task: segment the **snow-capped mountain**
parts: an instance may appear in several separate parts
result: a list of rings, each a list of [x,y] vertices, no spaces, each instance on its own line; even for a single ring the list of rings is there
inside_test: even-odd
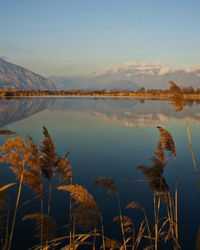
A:
[[[52,81],[47,79],[24,68],[6,61],[0,58],[0,88],[9,89],[31,90],[54,90],[56,89]]]
[[[106,88],[109,89],[137,89],[141,87],[145,87],[147,89],[168,89],[168,81],[172,80],[176,82],[183,87],[189,86],[200,87],[200,66],[198,67],[182,69],[174,69],[169,66],[167,62],[138,62],[130,61],[124,63],[111,66],[102,71],[94,72],[87,77],[76,77],[72,78],[64,77],[60,78],[56,77],[53,78],[55,84],[60,84],[60,88],[79,88],[79,87],[93,89],[93,88],[98,89]]]
[[[173,80],[179,84],[183,87],[191,85],[195,87],[200,87],[200,67],[189,68],[185,69],[173,69],[165,62],[141,62],[139,63],[130,61],[123,64],[115,65],[109,67],[103,71],[94,73],[93,77],[99,80],[108,81],[115,80],[123,82],[129,81],[135,84],[140,87],[144,87],[149,89],[154,88],[168,88],[168,81]]]

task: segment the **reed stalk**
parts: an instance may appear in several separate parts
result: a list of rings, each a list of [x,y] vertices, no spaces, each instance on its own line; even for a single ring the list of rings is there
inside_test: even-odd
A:
[[[158,228],[157,213],[157,205],[155,193],[153,198],[154,202],[154,227],[155,233],[154,242],[154,246],[155,250],[158,250]]]
[[[51,200],[52,186],[51,182],[50,180],[49,187],[48,200],[48,216],[50,216],[51,210]]]
[[[175,216],[174,215],[175,220],[175,235],[176,241],[177,243],[179,238],[178,233],[178,191],[176,188],[175,195],[175,212],[174,210]],[[176,248],[177,250],[177,247]]]
[[[93,250],[95,250],[96,244],[96,236],[97,230],[95,226],[94,232],[93,245]]]
[[[132,250],[135,250],[135,228],[133,226],[133,231],[132,235],[133,233],[132,238],[133,238],[132,241]]]
[[[70,247],[71,249],[71,245],[73,241],[73,231],[72,227],[74,226],[72,223],[72,218],[75,216],[72,216],[73,212],[73,207],[71,194],[70,195],[69,211],[69,215],[70,227]],[[70,184],[72,184],[72,178],[70,178]]]
[[[15,208],[14,213],[11,229],[9,241],[8,246],[8,250],[12,249],[11,248],[11,247],[13,236],[15,225],[17,212],[18,208],[21,195],[23,180],[24,176],[25,160],[23,160],[22,172],[21,172],[19,185],[18,192],[16,200]]]
[[[123,222],[122,215],[121,207],[120,200],[119,192],[117,192],[117,197],[118,207],[119,213],[120,223],[122,236],[124,247],[125,250],[127,249],[126,244],[126,242],[125,235]]]
[[[149,224],[147,216],[144,208],[142,208],[143,213],[145,218],[145,220],[147,227],[148,235],[150,239],[151,243],[151,245],[153,245],[152,242],[152,237]]]
[[[76,226],[75,222],[76,224],[75,220],[75,216],[73,216],[73,222],[72,235],[72,240],[74,241],[75,240],[76,230]]]
[[[41,196],[41,240],[40,238],[41,244],[41,250],[43,247],[43,219],[44,207],[43,194]]]
[[[3,249],[6,250],[7,250],[7,247],[9,235],[9,225],[10,213],[10,209],[8,209],[7,213],[6,228],[6,229],[5,244]]]
[[[191,134],[189,124],[187,117],[184,117],[185,124],[187,133],[188,142],[192,158],[192,161],[195,169],[195,173],[198,179],[198,184],[200,185],[199,169],[198,168],[196,159],[195,154],[193,148],[191,137]]]
[[[104,227],[103,218],[101,212],[100,214],[101,227],[102,235],[102,246],[103,250],[105,250],[106,249],[105,244],[105,240]]]

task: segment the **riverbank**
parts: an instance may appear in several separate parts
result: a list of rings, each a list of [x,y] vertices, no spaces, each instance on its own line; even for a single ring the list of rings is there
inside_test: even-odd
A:
[[[83,97],[90,98],[88,97],[99,98],[131,98],[146,99],[150,99],[169,100],[173,98],[174,98],[174,94],[169,92],[153,93],[145,92],[141,93],[137,92],[116,92],[98,93],[97,91],[91,92],[68,92],[56,91],[52,92],[48,91],[37,91],[39,92],[33,91],[18,91],[14,92],[10,91],[3,91],[5,92],[0,92],[0,98],[4,98],[27,97]],[[190,93],[188,94],[184,93],[182,97],[186,100],[200,100],[200,93]]]

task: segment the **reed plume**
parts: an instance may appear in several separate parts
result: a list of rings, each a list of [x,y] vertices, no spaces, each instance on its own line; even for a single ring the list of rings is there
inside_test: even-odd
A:
[[[73,214],[76,226],[85,230],[90,230],[95,229],[97,225],[100,218],[100,214],[99,209],[97,206],[91,207],[84,204],[82,204],[80,205],[74,209],[74,214]]]
[[[12,170],[12,171],[16,176],[19,181],[22,173],[22,171],[24,171],[23,175],[23,183],[31,188],[36,193],[41,195],[42,193],[42,179],[40,173],[33,169],[27,169],[23,170],[19,168],[13,166],[9,168]]]
[[[58,159],[58,163],[56,165],[55,171],[56,173],[61,175],[60,178],[60,182],[70,182],[72,179],[73,175],[72,171],[72,167],[67,157],[65,156],[62,157]]]
[[[180,112],[181,111],[185,108],[186,104],[186,102],[184,98],[184,94],[182,90],[175,82],[171,81],[169,81],[169,85],[170,85],[169,91],[170,91],[172,95],[171,99],[171,103],[175,108],[176,112]]]
[[[123,223],[124,228],[124,232],[128,234],[129,234],[133,233],[134,227],[133,222],[129,217],[122,215],[121,217],[119,216],[115,216],[113,219],[114,222],[121,222],[121,218]]]
[[[0,149],[2,154],[8,153],[11,152],[17,152],[23,156],[27,153],[27,150],[26,143],[23,137],[17,135],[17,136],[7,139],[1,147]]]
[[[138,202],[133,201],[129,203],[126,208],[129,209],[141,209],[141,206],[139,202]]]
[[[12,224],[11,227],[10,236],[8,244],[8,250],[12,249],[11,248],[12,241],[15,225],[17,213],[18,208],[21,195],[22,186],[24,174],[24,170],[25,164],[27,157],[28,151],[26,142],[22,136],[16,136],[11,138],[7,139],[1,147],[0,150],[2,156],[1,158],[1,162],[5,162],[10,164],[13,168],[18,169],[19,169],[20,173],[18,190],[15,207]]]
[[[92,207],[96,206],[96,203],[94,198],[93,197],[83,186],[79,185],[61,185],[63,186],[58,186],[57,189],[60,190],[65,191],[70,193],[72,198],[77,204],[81,205],[83,204],[89,206],[87,207]]]
[[[9,130],[0,130],[0,135],[9,135],[16,134],[16,132]]]
[[[30,220],[31,220],[35,221],[36,225],[35,230],[36,234],[35,237],[37,238],[41,237],[41,233],[43,234],[42,236],[45,241],[48,241],[52,239],[56,236],[56,224],[54,220],[47,215],[45,214],[37,213],[33,213],[35,214],[29,214],[23,217],[23,221]],[[43,232],[41,232],[41,218],[43,222]]]
[[[122,237],[124,245],[124,249],[126,250],[126,242],[124,228],[123,224],[122,215],[121,205],[119,192],[117,188],[117,187],[112,179],[107,177],[100,177],[94,181],[93,186],[100,186],[104,188],[109,194],[117,194],[117,200],[118,208],[119,212],[120,222]]]
[[[175,91],[174,91],[172,99],[174,99],[173,100],[172,104],[174,105],[177,112],[182,111],[186,104],[183,93],[184,94],[181,88],[173,82],[171,82],[170,84],[170,88],[172,86]],[[199,170],[197,164],[197,162],[196,157],[194,152],[191,138],[191,134],[188,120],[186,116],[184,116],[184,118],[186,129],[188,141],[189,148],[191,153],[192,159],[193,164],[195,169],[195,173],[197,177],[198,184],[200,187],[200,183]]]
[[[156,127],[159,129],[160,135],[158,142],[157,148],[151,160],[153,164],[150,166],[141,165],[137,167],[142,171],[142,172],[146,179],[149,183],[150,189],[152,190],[154,199],[153,198],[154,204],[154,231],[155,235],[154,240],[155,241],[154,246],[155,249],[158,249],[158,241],[165,232],[162,232],[166,223],[169,222],[169,230],[167,236],[164,240],[168,240],[171,236],[174,240],[174,244],[175,250],[178,245],[178,228],[177,195],[177,188],[175,195],[175,207],[172,206],[172,200],[169,192],[169,188],[164,177],[164,169],[168,162],[170,158],[169,157],[172,153],[176,158],[176,150],[173,138],[171,134],[166,130],[161,127]],[[167,207],[168,215],[167,220],[162,224],[159,230],[159,214],[161,203],[161,198],[165,203]],[[167,159],[165,159],[165,151],[169,152],[169,155]]]
[[[75,220],[76,224],[83,228],[87,228],[88,229],[96,227],[96,225],[100,217],[100,213],[99,208],[94,198],[83,186],[79,185],[62,185],[56,189],[68,192],[69,192],[73,200],[77,206],[77,207],[74,212]]]
[[[122,246],[121,243],[114,239],[112,239],[106,238],[105,241],[105,247],[111,250],[117,249],[121,249]],[[103,248],[102,246],[101,249]]]
[[[40,167],[43,174],[48,180],[52,180],[51,179],[54,173],[53,171],[55,167],[55,164],[57,160],[57,156],[55,147],[50,135],[49,134],[47,129],[43,125],[43,131],[44,137],[41,141],[41,143],[40,150],[41,154],[39,158],[40,162]]]
[[[169,90],[173,95],[178,96],[183,96],[183,92],[181,88],[174,82],[173,81],[169,81],[170,88],[169,89]]]
[[[116,186],[112,179],[107,177],[101,177],[97,179],[96,179],[93,184],[94,188],[96,186],[100,186],[104,188],[107,192],[112,194],[113,193],[117,193],[117,191],[118,191]]]
[[[27,144],[29,155],[28,153],[27,163],[30,167],[38,171],[41,171],[40,158],[40,153],[39,149],[41,149],[37,146],[36,146],[31,136],[29,134],[28,136],[28,140]]]
[[[160,134],[160,138],[159,138],[156,150],[151,158],[152,165],[151,166],[141,165],[136,168],[140,170],[141,170],[146,179],[149,183],[150,188],[154,194],[160,196],[167,204],[168,202],[168,194],[169,188],[163,175],[164,173],[164,169],[168,162],[168,159],[165,159],[164,150],[168,150],[172,152],[176,153],[175,147],[172,136],[171,136],[169,132],[164,129],[160,127],[159,126]]]
[[[159,128],[160,136],[159,142],[162,146],[164,152],[165,150],[171,152],[176,158],[176,150],[174,141],[172,135],[171,136],[170,132],[163,128],[159,126],[157,126],[158,130]]]

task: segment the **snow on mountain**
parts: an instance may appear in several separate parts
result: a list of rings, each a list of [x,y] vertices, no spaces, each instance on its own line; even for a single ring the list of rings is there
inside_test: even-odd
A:
[[[150,75],[155,75],[155,74],[159,75],[163,75],[168,73],[172,71],[168,65],[167,62],[140,62],[138,63],[133,61],[129,61],[122,64],[118,64],[111,66],[107,68],[103,71],[97,72],[93,74],[97,77],[99,77],[108,74],[121,74],[119,73],[125,74],[126,77],[130,77],[134,75],[139,75],[143,74]]]
[[[174,69],[166,62],[143,62],[129,61],[124,63],[110,66],[101,71],[92,73],[88,76],[78,77],[54,77],[52,78],[58,88],[70,88],[101,89],[105,88],[110,89],[131,89],[136,90],[141,87],[145,87],[147,89],[168,89],[168,81],[172,80],[176,82],[183,87],[189,86],[200,87],[200,66],[194,67],[192,68]]]
[[[196,67],[183,69],[174,69],[169,66],[167,62],[138,62],[130,61],[122,64],[114,65],[109,67],[102,71],[93,73],[91,77],[98,79],[98,82],[103,81],[107,81],[115,80],[123,82],[128,81],[132,82],[140,87],[144,87],[149,89],[154,88],[168,88],[168,81],[173,80],[179,84],[183,87],[192,85],[195,87],[200,87],[200,67]],[[123,87],[126,88],[126,86]]]
[[[6,61],[4,59],[0,58],[0,88],[9,89],[31,90],[54,90],[56,89],[52,81],[47,79],[24,68]]]

